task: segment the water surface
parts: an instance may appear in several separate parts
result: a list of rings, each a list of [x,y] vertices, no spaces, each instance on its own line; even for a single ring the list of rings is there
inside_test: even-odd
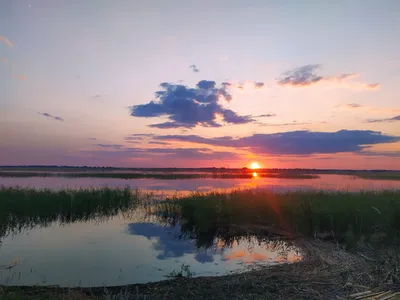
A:
[[[286,191],[302,189],[303,190],[309,189],[328,190],[334,191],[338,190],[347,191],[373,190],[392,189],[400,189],[400,180],[381,180],[363,179],[355,176],[347,175],[339,175],[323,174],[315,179],[303,179],[269,178],[237,179],[214,179],[210,178],[169,180],[161,179],[131,179],[109,178],[76,178],[54,177],[30,177],[26,178],[16,177],[0,177],[0,185],[42,188],[56,189],[65,188],[79,188],[102,187],[106,186],[111,187],[123,187],[128,186],[134,189],[140,189],[158,191],[164,191],[167,195],[175,192],[184,193],[195,191],[226,190],[241,188],[254,188],[275,191]]]
[[[245,271],[265,265],[300,261],[301,253],[297,248],[279,240],[269,241],[252,236],[240,237],[228,244],[220,239],[215,239],[211,236],[205,236],[206,240],[211,239],[212,245],[208,247],[199,245],[199,241],[189,239],[184,236],[180,225],[167,226],[152,222],[148,222],[137,216],[128,218],[120,215],[106,221],[75,222],[66,226],[54,221],[49,227],[37,227],[30,230],[25,230],[15,235],[10,235],[3,239],[0,250],[0,285],[57,285],[70,287],[77,286],[105,286],[152,282],[166,279],[173,272],[180,273],[182,265],[187,265],[193,276],[213,276]]]

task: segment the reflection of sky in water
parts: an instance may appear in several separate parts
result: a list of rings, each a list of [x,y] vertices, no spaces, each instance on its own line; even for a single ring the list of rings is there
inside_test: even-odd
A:
[[[0,267],[0,284],[27,285],[39,284],[69,286],[90,286],[119,285],[164,280],[171,271],[179,271],[182,264],[188,265],[195,276],[207,276],[227,274],[231,272],[245,270],[256,262],[269,263],[295,261],[298,257],[293,250],[285,254],[280,253],[281,247],[274,248],[266,242],[258,243],[258,240],[244,241],[235,244],[230,248],[217,241],[213,248],[197,250],[192,241],[178,238],[180,234],[180,227],[170,228],[165,228],[158,225],[146,223],[136,223],[134,219],[125,219],[121,216],[98,224],[94,222],[79,222],[66,226],[55,224],[47,228],[37,228],[12,236],[4,238],[0,247],[0,265],[8,265],[13,262],[17,262],[16,266],[8,270]]]
[[[130,234],[143,236],[153,242],[152,247],[160,253],[156,257],[162,260],[170,258],[175,258],[182,257],[187,254],[193,254],[196,261],[202,263],[213,262],[218,259],[223,262],[235,260],[245,263],[251,263],[264,261],[283,262],[294,262],[300,259],[299,254],[291,247],[280,241],[273,242],[267,241],[259,241],[254,236],[247,239],[241,239],[239,243],[235,241],[230,247],[226,246],[222,241],[214,240],[214,246],[207,249],[197,249],[192,241],[182,238],[179,224],[171,228],[166,228],[156,224],[144,223],[132,223],[128,225],[128,231]]]
[[[0,177],[0,185],[45,188],[60,188],[101,187],[105,186],[112,187],[122,187],[129,186],[134,189],[136,188],[157,191],[161,191],[166,195],[174,192],[185,193],[196,190],[205,191],[215,189],[226,190],[238,188],[255,188],[279,191],[305,189],[344,190],[352,191],[363,190],[396,189],[400,189],[400,181],[392,180],[369,180],[347,175],[327,175],[325,174],[316,179],[301,179],[267,178],[241,179],[214,179],[210,178],[196,179],[165,180],[157,179],[130,179],[108,178],[84,178],[42,177],[18,178]]]
[[[153,243],[152,248],[160,252],[157,256],[157,259],[162,259],[181,257],[187,254],[195,254],[194,259],[201,263],[210,262],[214,261],[213,255],[218,252],[213,249],[207,249],[209,250],[202,249],[198,251],[192,241],[182,238],[181,237],[180,226],[178,225],[172,228],[166,228],[155,224],[145,223],[132,223],[128,225],[128,232],[133,235],[137,235],[144,236]]]

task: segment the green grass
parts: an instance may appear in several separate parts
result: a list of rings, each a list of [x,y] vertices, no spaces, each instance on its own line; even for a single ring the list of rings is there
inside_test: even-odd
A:
[[[233,228],[251,228],[255,226],[259,228],[265,228],[266,233],[279,234],[286,236],[306,236],[311,237],[320,236],[329,237],[345,244],[350,248],[354,247],[356,242],[365,239],[369,242],[373,242],[377,237],[381,237],[380,242],[393,243],[398,243],[400,239],[400,191],[385,191],[352,193],[344,192],[323,192],[307,191],[281,193],[267,192],[237,191],[230,193],[211,193],[207,194],[197,193],[181,198],[171,198],[159,204],[155,212],[161,218],[173,223],[183,219],[182,231],[195,240],[199,246],[210,246],[214,239],[205,233],[215,233],[211,236],[224,237],[226,240]],[[232,239],[236,238],[233,233]]]
[[[198,247],[207,247],[212,245],[215,238],[222,238],[228,243],[243,235],[243,228],[264,228],[265,235],[281,235],[287,237],[297,236],[320,237],[327,236],[345,243],[351,248],[355,242],[364,239],[372,242],[379,237],[381,242],[390,243],[398,243],[400,239],[400,191],[356,192],[358,193],[339,192],[305,191],[277,193],[246,190],[230,192],[194,193],[188,196],[168,198],[164,201],[155,202],[147,201],[150,197],[138,191],[132,191],[128,189],[112,189],[46,190],[1,187],[0,192],[0,238],[12,233],[38,226],[48,226],[55,221],[65,224],[81,221],[103,220],[125,212],[134,212],[136,208],[145,204],[149,214],[158,216],[159,220],[170,225],[180,222],[183,233],[196,241]]]
[[[67,224],[79,221],[102,220],[115,216],[120,213],[134,210],[140,202],[146,195],[137,190],[123,189],[108,189],[110,188],[96,189],[62,190],[57,191],[45,189],[41,190],[26,188],[0,187],[0,238],[11,233],[38,226],[44,227],[49,226],[52,222],[57,221],[63,224]]]

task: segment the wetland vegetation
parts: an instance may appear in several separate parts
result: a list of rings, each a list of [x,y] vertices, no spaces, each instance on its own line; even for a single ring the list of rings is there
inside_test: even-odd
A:
[[[185,278],[184,274],[191,274],[190,266],[185,266],[185,272],[179,273],[179,265],[175,273],[183,275],[171,280],[145,284],[135,284],[123,287],[93,288],[20,287],[4,286],[0,288],[0,299],[164,299],[165,295],[173,295],[177,299],[209,299],[213,297],[220,299],[238,299],[242,297],[256,299],[332,299],[331,297],[344,297],[352,291],[362,291],[365,286],[378,291],[384,288],[400,289],[399,253],[400,229],[400,191],[393,190],[369,192],[340,192],[304,191],[279,193],[245,190],[239,190],[227,193],[220,192],[202,193],[197,192],[181,197],[176,196],[156,201],[151,194],[129,189],[42,190],[1,187],[0,192],[0,225],[2,238],[29,228],[50,226],[54,221],[66,225],[76,222],[102,221],[125,213],[128,217],[138,210],[144,211],[144,220],[152,220],[164,226],[179,226],[182,237],[192,240],[198,249],[213,248],[216,240],[228,246],[243,238],[256,237],[259,242],[265,240],[292,243],[303,250],[304,260],[291,264],[266,267],[248,272],[218,277]]]

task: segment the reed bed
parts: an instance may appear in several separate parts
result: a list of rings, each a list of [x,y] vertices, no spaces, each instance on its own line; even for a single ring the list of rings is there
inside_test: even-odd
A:
[[[196,193],[183,197],[171,197],[157,205],[156,213],[162,218],[173,220],[184,219],[184,226],[195,224],[199,234],[215,229],[231,231],[235,228],[264,228],[266,233],[276,234],[288,237],[316,237],[344,242],[350,248],[354,247],[356,242],[363,240],[370,242],[377,242],[398,243],[400,236],[400,191],[393,190],[351,193],[345,192],[303,191],[279,193],[245,190],[226,193],[221,192],[203,193]]]
[[[181,197],[171,197],[155,201],[150,197],[143,197],[142,192],[125,189],[67,190],[59,191],[1,187],[0,192],[0,227],[3,231],[0,236],[21,226],[41,226],[58,219],[66,223],[112,216],[141,208],[150,216],[168,225],[180,224],[182,234],[195,240],[198,247],[208,247],[217,237],[227,243],[243,236],[262,236],[268,239],[289,239],[303,250],[304,260],[298,263],[268,268],[244,273],[218,277],[184,278],[146,284],[137,284],[121,287],[67,289],[55,287],[0,287],[0,299],[97,299],[281,299],[346,299],[348,295],[369,290],[375,293],[382,293],[388,290],[400,292],[400,191],[346,192],[302,191],[281,193],[244,190],[229,192],[194,193]]]

